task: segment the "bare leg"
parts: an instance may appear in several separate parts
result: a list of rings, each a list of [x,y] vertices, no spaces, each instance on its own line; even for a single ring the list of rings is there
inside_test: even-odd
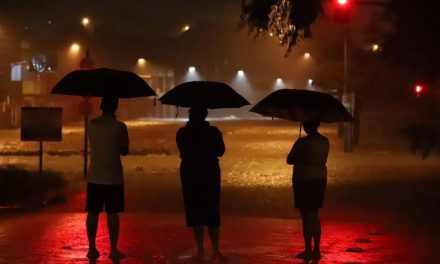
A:
[[[306,211],[300,209],[300,210],[302,221],[303,236],[305,245],[305,251],[298,254],[297,257],[300,258],[304,259],[308,259],[311,257],[312,249],[312,225],[310,213]]]
[[[89,249],[87,255],[87,257],[93,259],[93,258],[97,258],[99,257],[99,253],[97,250],[95,241],[98,227],[99,213],[93,213],[89,212],[87,215],[86,224],[87,233],[89,244]]]
[[[107,217],[107,223],[110,240],[110,244],[111,248],[110,255],[111,258],[124,258],[125,256],[124,254],[120,252],[117,248],[117,244],[119,235],[119,216],[116,212],[115,214],[108,214]]]
[[[311,216],[313,224],[313,229],[312,234],[314,242],[313,253],[314,258],[320,258],[321,256],[320,249],[321,229],[321,224],[320,222],[318,210],[311,212]]]
[[[218,260],[225,263],[226,259],[221,253],[219,249],[219,227],[208,227],[208,232],[210,237],[212,248],[213,254],[213,258]]]
[[[201,259],[205,258],[204,257],[204,227],[202,226],[196,226],[194,227],[193,228],[193,235],[196,242],[197,248],[197,257]]]

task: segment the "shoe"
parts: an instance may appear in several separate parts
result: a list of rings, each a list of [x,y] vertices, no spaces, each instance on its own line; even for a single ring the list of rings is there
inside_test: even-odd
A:
[[[110,253],[109,258],[114,259],[122,259],[126,257],[126,254],[123,253],[119,251],[114,251]]]
[[[226,257],[219,253],[216,254],[215,254],[212,256],[212,260],[215,261],[222,263],[225,263],[229,260]]]
[[[86,256],[89,259],[95,259],[99,258],[100,254],[97,250],[89,250]]]
[[[321,251],[313,251],[312,254],[312,259],[315,260],[320,260],[322,257],[321,253],[319,252]]]
[[[297,258],[301,259],[308,260],[312,259],[312,253],[307,251],[304,251],[300,253],[295,256]]]
[[[203,263],[204,261],[204,256],[202,255],[195,255],[191,257],[191,261],[197,263]]]

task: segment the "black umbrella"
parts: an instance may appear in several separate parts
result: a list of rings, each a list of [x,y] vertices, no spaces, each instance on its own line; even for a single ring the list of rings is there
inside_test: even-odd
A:
[[[163,95],[159,100],[164,104],[173,105],[183,107],[191,107],[195,106],[204,107],[211,109],[226,108],[238,108],[249,104],[249,102],[228,85],[219,82],[201,81],[193,81],[180,84],[175,87]]]
[[[52,90],[52,94],[75,95],[82,96],[99,97],[110,96],[108,97],[131,98],[136,97],[155,96],[156,94],[148,84],[141,78],[137,75],[131,72],[104,68],[97,68],[99,69],[85,70],[76,70],[69,73],[60,80]]]
[[[281,89],[270,94],[253,107],[250,111],[261,114],[265,116],[273,117],[295,121],[305,121],[316,120],[326,122],[340,122],[349,121],[353,118],[351,115],[339,100],[329,94],[315,91],[292,89]]]

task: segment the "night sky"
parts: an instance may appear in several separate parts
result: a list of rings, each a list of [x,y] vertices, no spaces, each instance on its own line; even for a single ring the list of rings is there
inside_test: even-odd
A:
[[[334,59],[341,55],[341,50],[335,50],[331,60],[326,60],[327,55],[322,50],[340,41],[341,33],[340,27],[331,20],[331,12],[326,12],[315,25],[313,38],[302,42],[285,58],[286,48],[280,47],[275,39],[264,36],[255,40],[246,29],[239,30],[241,0],[214,0],[210,1],[196,0],[183,1],[179,0],[165,1],[156,0],[146,1],[127,0],[123,1],[100,0],[96,1],[57,1],[53,0],[29,1],[1,1],[0,6],[0,26],[3,36],[16,44],[23,39],[31,42],[32,49],[39,52],[48,52],[65,49],[75,40],[91,49],[93,57],[98,65],[126,69],[131,69],[138,57],[144,57],[156,64],[183,69],[190,65],[196,65],[200,68],[210,69],[226,62],[231,69],[243,69],[253,75],[256,80],[262,72],[274,79],[278,77],[289,79],[293,86],[303,87],[309,78],[313,77],[316,65],[334,64]],[[353,42],[363,46],[365,41],[363,27],[368,23],[372,10],[358,9],[353,24]],[[10,52],[0,44],[0,61],[16,60]],[[93,31],[86,31],[79,22],[84,15],[92,20]],[[307,64],[302,61],[304,52],[311,52],[313,60]],[[183,34],[181,30],[184,25],[190,25],[191,29]]]

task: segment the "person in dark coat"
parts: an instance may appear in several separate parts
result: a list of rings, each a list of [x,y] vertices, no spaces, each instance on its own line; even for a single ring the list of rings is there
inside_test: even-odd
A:
[[[294,166],[292,181],[293,187],[295,208],[299,208],[303,224],[303,233],[305,245],[305,251],[296,256],[308,260],[313,259],[317,260],[321,258],[320,248],[321,226],[318,211],[323,205],[324,195],[327,182],[327,169],[326,164],[329,151],[329,140],[318,132],[319,121],[308,121],[303,124],[307,136],[298,139],[293,146],[287,158],[287,163]],[[312,250],[312,237],[314,242],[313,252]]]
[[[223,156],[225,149],[222,134],[218,128],[209,124],[205,119],[208,113],[207,108],[193,107],[189,111],[189,122],[183,127],[178,130],[176,137],[177,145],[179,149],[181,159],[180,172],[185,211],[187,226],[193,228],[193,233],[197,246],[197,254],[194,258],[198,260],[203,260],[204,256],[204,228],[206,225],[211,241],[213,253],[213,258],[219,260],[226,260],[219,250],[220,202],[220,174],[219,157]]]

